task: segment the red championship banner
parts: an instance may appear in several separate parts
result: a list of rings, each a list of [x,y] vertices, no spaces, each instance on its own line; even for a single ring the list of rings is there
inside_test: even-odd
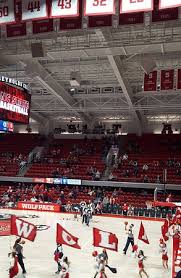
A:
[[[33,34],[36,34],[48,32],[52,32],[53,30],[53,19],[45,19],[41,20],[33,21],[32,25],[33,27]]]
[[[153,9],[153,0],[121,0],[120,3],[120,13],[128,13],[144,11],[152,11]]]
[[[51,10],[50,17],[55,18],[75,17],[79,16],[79,0],[52,0]]]
[[[84,15],[87,16],[102,15],[106,15],[115,14],[115,1],[113,0],[85,0],[84,3]]]
[[[6,25],[7,37],[13,37],[26,36],[26,24],[24,21],[23,23],[15,24],[10,24]]]
[[[8,220],[0,220],[0,236],[9,236],[11,233],[11,222]]]
[[[180,91],[181,87],[181,69],[178,69],[177,74],[177,89],[179,89]]]
[[[154,3],[154,9],[152,13],[152,22],[166,21],[173,20],[177,20],[178,18],[178,8],[163,9],[160,10],[159,7],[159,0],[155,0]]]
[[[15,23],[15,13],[14,0],[1,0],[0,3],[0,24],[13,23]]]
[[[46,1],[47,0],[22,0],[22,21],[34,20],[39,19],[47,18],[48,16],[48,7]]]
[[[89,28],[104,27],[112,26],[112,15],[104,15],[102,16],[89,16],[88,25]]]
[[[60,212],[60,205],[51,203],[44,203],[28,202],[18,202],[17,207],[20,210],[28,210],[41,211],[56,212]]]
[[[156,91],[157,89],[157,71],[154,71],[148,74],[145,74],[144,81],[144,91]]]
[[[178,7],[181,6],[181,0],[160,0],[159,7],[159,9],[163,9],[168,8]]]
[[[120,14],[119,17],[119,25],[135,24],[143,24],[144,22],[144,12],[140,12],[136,13],[136,12],[134,13],[128,13]]]
[[[161,90],[172,90],[174,87],[174,69],[170,70],[162,70],[161,73]]]

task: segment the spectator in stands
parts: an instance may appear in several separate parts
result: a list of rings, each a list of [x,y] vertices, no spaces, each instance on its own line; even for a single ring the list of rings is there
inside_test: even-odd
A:
[[[167,201],[168,203],[172,201],[172,195],[170,193],[166,199],[166,203]]]
[[[143,181],[144,183],[148,183],[149,181],[148,176],[146,175],[144,175]]]
[[[108,196],[105,196],[103,199],[103,203],[102,201],[104,207],[105,207],[107,213],[109,204],[109,200]]]
[[[122,207],[124,217],[125,216],[127,216],[128,212],[128,206],[125,202],[123,206]]]
[[[156,182],[158,184],[160,184],[161,183],[161,179],[160,175],[157,175],[155,183]]]
[[[122,160],[125,161],[129,160],[128,159],[128,155],[125,153],[123,156]]]
[[[95,180],[100,180],[101,175],[98,169],[95,174]]]
[[[145,163],[143,166],[143,172],[147,172],[149,168],[149,166]]]

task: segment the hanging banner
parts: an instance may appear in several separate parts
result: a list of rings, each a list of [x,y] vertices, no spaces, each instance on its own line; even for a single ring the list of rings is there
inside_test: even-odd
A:
[[[161,90],[172,90],[174,87],[174,69],[170,70],[162,70],[161,73]]]
[[[119,17],[119,25],[135,24],[143,24],[144,22],[144,12],[140,12],[136,13],[136,12],[134,13],[128,13],[120,14]]]
[[[48,16],[48,8],[46,2],[46,0],[22,0],[22,21],[25,21],[39,19],[47,18]]]
[[[166,21],[173,20],[177,20],[178,18],[178,8],[163,9],[159,10],[159,0],[155,0],[154,3],[154,9],[152,13],[152,22]]]
[[[181,89],[181,69],[178,69],[177,76],[177,89]]]
[[[144,11],[152,11],[153,9],[153,0],[120,0],[120,13],[128,13]]]
[[[53,30],[53,19],[45,19],[41,20],[33,21],[32,25],[33,33],[34,34],[49,32],[52,32]]]
[[[159,6],[159,10],[160,9],[172,8],[181,6],[181,0],[160,0]]]
[[[145,74],[144,79],[144,91],[157,91],[157,71],[154,71],[148,74]]]
[[[13,23],[15,23],[15,15],[14,4],[14,0],[1,0],[0,3],[0,24]]]
[[[107,16],[103,15],[105,16],[89,16],[88,26],[89,28],[104,27],[112,26],[112,15],[105,15]]]
[[[7,35],[7,37],[13,37],[26,36],[26,24],[24,21],[23,23],[15,24],[10,24],[6,25]]]
[[[104,15],[108,15],[115,14],[115,1],[113,0],[85,0],[84,7],[84,14],[85,16]]]
[[[79,1],[77,0],[52,0],[52,4],[51,8],[50,17],[54,18],[75,17],[79,16]]]

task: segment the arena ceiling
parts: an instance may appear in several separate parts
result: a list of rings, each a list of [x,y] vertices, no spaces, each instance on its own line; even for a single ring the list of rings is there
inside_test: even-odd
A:
[[[1,55],[0,70],[0,74],[17,79],[28,84],[32,95],[32,116],[40,121],[47,120],[64,120],[91,121],[92,123],[96,121],[112,121],[116,120],[125,121],[134,121],[136,125],[140,128],[149,121],[158,121],[167,118],[172,121],[181,121],[181,92],[175,89],[171,91],[143,92],[143,81],[144,73],[142,65],[146,63],[155,63],[155,69],[162,69],[181,68],[181,21],[151,24],[147,18],[145,25],[117,26],[113,28],[89,29],[76,30],[64,32],[57,32],[36,36],[29,35],[24,38],[18,39],[1,39],[0,44]],[[31,43],[43,42],[45,50],[45,57],[37,58],[32,58],[31,47]],[[71,72],[77,72],[80,78],[80,86],[75,88],[70,86]],[[116,25],[116,16],[113,21]]]

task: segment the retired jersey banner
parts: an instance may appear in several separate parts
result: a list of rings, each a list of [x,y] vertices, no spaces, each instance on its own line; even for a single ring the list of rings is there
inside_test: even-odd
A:
[[[79,16],[79,0],[52,0],[52,3],[50,17],[54,18],[58,18],[73,17]]]
[[[154,71],[148,74],[145,74],[144,81],[144,91],[156,91],[157,89],[157,71]]]
[[[177,76],[177,89],[181,89],[181,69],[178,69]]]
[[[162,70],[161,73],[161,90],[172,90],[174,87],[174,69],[170,70]]]
[[[25,21],[39,19],[47,18],[48,16],[48,9],[47,5],[46,0],[22,0],[22,21]]]
[[[181,0],[160,0],[159,7],[161,9],[170,8],[177,7],[181,6]]]
[[[120,13],[128,13],[144,11],[149,11],[153,10],[153,0],[120,0]]]
[[[100,15],[104,15],[115,14],[115,1],[113,0],[85,0],[84,3],[84,15],[87,16]]]
[[[1,0],[0,3],[0,24],[13,23],[15,23],[16,19],[15,21],[15,13],[14,0]]]

